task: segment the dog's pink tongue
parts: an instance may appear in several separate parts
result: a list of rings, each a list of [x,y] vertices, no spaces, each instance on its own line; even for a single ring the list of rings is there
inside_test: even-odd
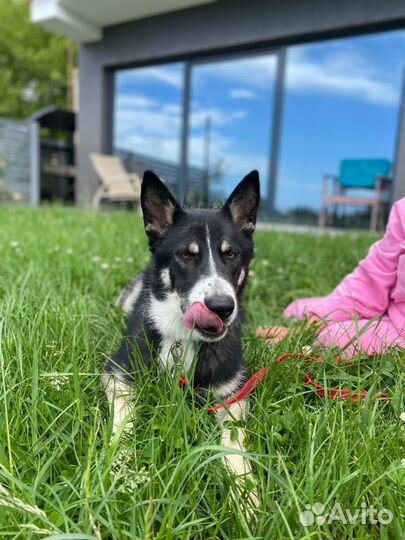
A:
[[[183,323],[189,330],[195,327],[204,330],[215,333],[219,333],[223,330],[224,324],[223,322],[217,314],[211,311],[201,302],[194,302],[186,312],[183,317]]]

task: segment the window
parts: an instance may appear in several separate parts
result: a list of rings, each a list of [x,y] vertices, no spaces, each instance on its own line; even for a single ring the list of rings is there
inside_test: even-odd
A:
[[[189,102],[185,108],[189,115],[187,139],[182,142],[185,62],[117,71],[115,78],[114,130],[114,150],[122,156],[128,168],[141,171],[145,168],[152,168],[163,178],[174,192],[179,193],[179,180],[185,176],[185,190],[187,202],[197,206],[222,202],[241,178],[254,167],[260,171],[263,197],[262,216],[270,215],[274,221],[310,224],[317,224],[321,200],[322,178],[323,173],[338,173],[340,160],[347,158],[394,158],[405,55],[405,31],[395,31],[289,47],[287,53],[283,111],[274,109],[279,57],[277,50],[254,54],[232,55],[192,61],[190,67]],[[278,174],[269,187],[269,172],[277,157],[270,154],[278,135],[275,120],[281,113],[282,121]],[[363,210],[348,211],[360,215]]]
[[[269,158],[276,63],[277,59],[274,55],[267,54],[258,56],[240,58],[197,64],[192,68],[189,143],[188,147],[189,179],[195,179],[188,186],[188,201],[193,204],[221,203],[231,192],[237,183],[252,169],[258,169],[262,180],[262,195],[266,197],[269,166]]]
[[[180,154],[180,135],[182,106],[183,64],[177,63],[165,65],[118,71],[115,78],[114,129],[113,140],[114,152],[120,155],[129,170],[141,173],[148,168],[152,169],[167,182],[168,186],[175,192],[178,186]]]
[[[405,33],[401,31],[342,39],[289,48],[288,53],[281,157],[276,194],[276,219],[280,221],[313,224],[317,223],[321,199],[322,177],[324,173],[338,173],[340,160],[347,158],[394,158],[405,55]],[[351,213],[359,213],[359,209],[353,209]],[[368,220],[362,222],[367,226]]]

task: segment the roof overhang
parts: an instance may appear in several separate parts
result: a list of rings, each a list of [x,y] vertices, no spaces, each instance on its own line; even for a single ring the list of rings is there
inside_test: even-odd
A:
[[[82,43],[98,41],[102,38],[103,28],[121,23],[144,18],[178,10],[191,8],[199,5],[214,2],[218,0],[95,0],[31,0],[31,21],[40,25],[47,29],[63,35],[71,39]]]

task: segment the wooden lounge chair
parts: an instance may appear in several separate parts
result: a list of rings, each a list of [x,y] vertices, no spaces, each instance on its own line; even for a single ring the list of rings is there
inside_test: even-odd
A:
[[[103,199],[111,201],[120,202],[122,205],[131,202],[139,203],[141,180],[137,174],[133,173],[128,173],[125,169],[120,158],[116,156],[91,153],[90,159],[98,177],[101,183],[93,198],[92,205],[93,209],[99,209],[100,204]]]
[[[390,190],[392,180],[389,176],[391,168],[391,164],[388,160],[382,159],[356,159],[354,160],[342,160],[339,175],[327,174],[323,176],[323,190],[321,210],[319,216],[319,227],[325,227],[327,215],[327,209],[330,204],[333,208],[335,217],[338,205],[353,206],[365,206],[371,208],[370,230],[374,232],[377,230],[379,215],[389,200]],[[361,190],[363,194],[356,196],[353,194],[357,190]],[[330,191],[330,179],[332,182],[332,188]],[[351,190],[351,194],[347,194],[347,190]],[[370,192],[369,196],[366,190]]]

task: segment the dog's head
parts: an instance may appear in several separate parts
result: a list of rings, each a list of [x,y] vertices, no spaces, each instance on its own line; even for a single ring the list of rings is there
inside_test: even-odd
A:
[[[252,171],[238,185],[220,210],[183,210],[165,185],[153,172],[146,170],[142,185],[141,200],[145,229],[153,256],[153,266],[155,281],[151,286],[157,300],[156,317],[160,308],[162,319],[164,314],[172,320],[161,323],[173,334],[178,326],[193,328],[193,338],[205,341],[216,341],[224,337],[237,316],[240,293],[245,285],[251,260],[254,254],[253,237],[260,198],[259,176],[257,171]]]

